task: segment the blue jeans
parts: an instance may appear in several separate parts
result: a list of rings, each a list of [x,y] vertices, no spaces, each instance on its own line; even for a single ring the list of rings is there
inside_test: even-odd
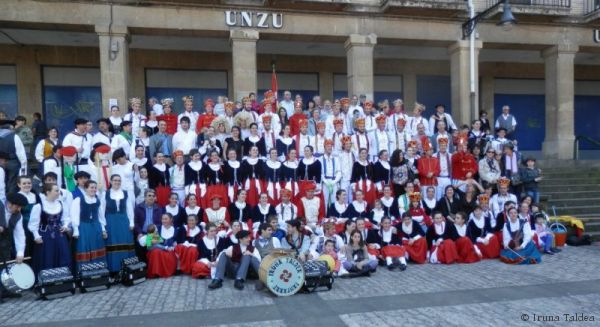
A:
[[[531,196],[533,200],[533,203],[539,204],[540,196],[539,191],[537,190],[527,190],[526,193],[526,195]]]

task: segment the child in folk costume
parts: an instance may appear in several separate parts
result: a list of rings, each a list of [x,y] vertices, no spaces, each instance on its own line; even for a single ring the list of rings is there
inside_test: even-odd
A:
[[[347,214],[349,218],[354,219],[359,217],[367,219],[369,215],[369,205],[364,198],[364,194],[361,190],[357,190],[354,195],[354,200],[350,203],[348,207]],[[370,229],[372,225],[369,221],[367,224],[367,228]]]
[[[278,220],[278,224],[280,229],[285,230],[286,228],[286,222],[290,220],[297,219],[298,215],[298,207],[291,201],[292,197],[292,193],[291,190],[283,188],[280,193],[281,197],[281,202],[275,208]]]
[[[377,198],[380,198],[383,194],[383,188],[387,185],[391,185],[392,174],[392,170],[389,161],[389,153],[387,150],[383,150],[378,153],[378,159],[373,165],[373,175],[372,179],[377,191]]]
[[[251,215],[251,207],[246,201],[247,195],[247,191],[242,189],[238,192],[236,200],[229,205],[229,209],[228,211],[232,222],[239,222],[244,230],[250,230],[253,224],[253,218]]]
[[[391,221],[389,217],[384,217],[381,222],[381,228],[378,230],[371,230],[368,234],[367,241],[370,249],[369,253],[376,254],[380,261],[384,261],[389,270],[400,269],[400,271],[404,271],[407,267],[405,255],[405,251],[400,238],[397,234],[396,229],[391,226]]]
[[[421,192],[411,192],[409,194],[410,204],[410,208],[408,212],[413,220],[418,223],[423,231],[427,232],[428,228],[433,224],[431,217],[425,212],[421,205]]]
[[[204,177],[205,174],[203,170],[205,169],[203,162],[200,159],[200,155],[197,149],[191,149],[190,152],[191,161],[186,164],[184,169],[185,185],[185,192],[187,195],[192,194],[196,196],[196,201],[201,207],[202,203],[202,199],[206,193],[206,185]]]
[[[411,203],[409,195],[415,191],[415,187],[413,181],[408,181],[405,186],[404,190],[404,194],[400,195],[396,200],[392,208],[391,215],[395,217],[400,217],[406,212],[410,209]]]
[[[187,223],[177,229],[177,233],[176,240],[177,244],[175,248],[175,252],[179,259],[179,268],[182,273],[191,274],[193,265],[198,259],[199,255],[198,244],[203,236],[202,229],[197,225],[198,221],[196,215],[191,215],[187,217]]]
[[[166,206],[169,202],[169,198],[171,194],[170,179],[170,167],[165,161],[165,156],[162,152],[158,151],[155,154],[155,164],[150,168],[149,173],[149,187],[155,190],[157,199],[156,198],[156,203],[160,206]]]
[[[455,241],[458,237],[457,231],[453,223],[445,220],[441,212],[433,212],[433,218],[434,224],[427,231],[426,235],[429,246],[429,252],[430,254],[429,259],[431,263],[436,263],[451,264],[457,262],[459,258]]]
[[[554,241],[554,237],[553,233],[550,229],[546,224],[545,215],[541,212],[539,212],[534,215],[533,233],[538,236],[539,248],[546,254],[553,255],[561,251],[557,249],[558,248],[553,247]]]
[[[192,264],[192,269],[191,273],[193,278],[213,278],[216,269],[218,256],[220,252],[218,246],[219,239],[217,235],[217,228],[214,224],[210,223],[206,225],[206,234],[197,241],[197,248],[199,252],[199,257],[197,261]]]
[[[228,189],[226,193],[228,197],[230,203],[234,202],[237,197],[238,192],[242,187],[242,183],[243,181],[241,171],[241,163],[237,159],[237,153],[235,149],[229,149],[227,155],[228,160],[224,163],[223,168],[223,181]]]
[[[440,174],[440,168],[439,159],[433,156],[433,148],[429,139],[427,136],[422,136],[422,143],[424,154],[417,162],[417,168],[419,172],[419,181],[420,187],[435,186],[437,185],[437,178]]]
[[[177,228],[183,227],[187,222],[187,214],[184,208],[180,205],[179,194],[172,192],[169,197],[169,203],[164,207],[164,211],[171,214],[173,217],[174,222],[174,226]]]
[[[268,217],[272,215],[276,215],[275,207],[269,203],[269,196],[265,193],[261,193],[259,199],[259,203],[254,207],[250,211],[250,217],[252,217],[252,227],[254,234],[258,231],[258,227],[263,223],[268,223]]]
[[[209,98],[204,101],[204,103],[205,113],[200,115],[199,116],[196,125],[195,124],[196,129],[196,133],[203,133],[205,129],[209,127],[215,118],[217,118],[217,114],[216,116],[213,111],[214,109],[214,101]]]
[[[244,189],[247,190],[247,201],[249,205],[254,206],[258,203],[259,195],[263,191],[264,170],[263,166],[264,162],[258,158],[258,149],[256,146],[252,146],[249,152],[249,157],[244,160],[241,165],[242,180],[244,181]]]
[[[503,234],[504,227],[509,218],[508,213],[508,211],[512,208],[516,208],[516,203],[512,201],[506,201],[504,204],[504,210],[499,213],[498,214],[495,218],[495,227],[493,227],[494,231],[494,233],[498,238],[502,246],[503,243],[503,239],[504,233]]]
[[[396,200],[392,194],[392,186],[390,185],[385,185],[383,188],[383,196],[378,199],[381,201],[383,212],[384,210],[384,215],[390,217],[393,221],[399,218],[394,215],[395,212],[394,209],[395,204],[397,208]]]
[[[306,195],[297,201],[298,205],[298,217],[304,217],[304,222],[307,228],[309,228],[314,234],[322,235],[322,231],[321,224],[322,220],[325,216],[325,212],[324,201],[320,198],[315,195],[315,185],[308,185],[306,189]]]
[[[172,157],[174,164],[169,170],[170,180],[170,185],[172,192],[177,193],[180,203],[183,207],[186,195],[185,184],[185,169],[186,165],[184,159],[184,155],[181,150],[177,150],[173,152]]]
[[[179,122],[178,129],[179,132],[181,129],[181,118],[186,117],[189,119],[189,125],[191,130],[192,128],[196,126],[199,115],[198,111],[193,111],[194,99],[192,95],[188,95],[188,96],[181,97],[184,104],[184,112],[178,115],[177,121]]]
[[[276,141],[276,147],[278,155],[280,161],[284,161],[287,155],[291,149],[296,149],[296,145],[295,140],[292,136],[290,127],[291,126],[287,125],[282,128],[281,134]]]
[[[299,179],[298,183],[299,187],[299,194],[296,196],[300,198],[305,195],[305,191],[308,186],[314,185],[316,190],[317,194],[321,194],[320,190],[321,184],[322,172],[322,168],[321,164],[313,155],[313,150],[314,150],[312,146],[307,146],[303,148],[304,154],[304,158],[300,160],[297,171],[297,176]]]
[[[373,173],[372,165],[368,162],[367,157],[368,151],[366,148],[362,148],[359,153],[358,160],[354,162],[352,169],[351,186],[355,194],[358,190],[362,191],[366,200],[371,206],[377,197],[375,187],[372,181]]]
[[[206,166],[204,173],[204,179],[207,185],[207,195],[218,194],[223,195],[222,200],[223,201],[222,205],[227,207],[229,203],[229,198],[224,194],[227,194],[227,187],[222,183],[225,179],[225,175],[223,167],[221,163],[221,159],[218,152],[214,150],[210,152],[210,157],[209,162]],[[204,202],[204,207],[208,207],[210,205],[207,200],[206,196],[203,198]]]
[[[229,212],[226,207],[221,204],[222,200],[222,196],[219,194],[210,194],[210,204],[212,205],[204,210],[202,227],[207,225],[205,224],[212,223],[220,230],[225,231],[229,229],[231,220],[230,217]]]
[[[530,223],[524,220],[518,218],[518,212],[516,208],[512,207],[508,211],[508,219],[505,224],[503,230],[503,249],[500,254],[500,260],[508,264],[534,264],[541,263],[541,256],[532,239],[533,238],[533,234]]]
[[[472,213],[470,214],[467,229],[467,234],[475,245],[477,250],[481,253],[482,258],[487,259],[493,259],[498,257],[501,249],[499,240],[494,234],[490,219],[489,217],[484,216],[482,208],[478,205]]]
[[[478,247],[474,246],[474,244],[467,233],[467,229],[466,220],[467,215],[463,212],[458,212],[454,218],[454,223],[457,233],[458,238],[455,241],[457,251],[458,255],[458,263],[472,263],[481,260],[482,254]]]
[[[161,237],[162,241],[160,244],[163,248],[153,248],[147,252],[148,263],[147,276],[149,278],[160,277],[162,278],[169,277],[175,274],[177,269],[177,257],[174,251],[176,244],[177,246],[176,235],[176,230],[173,224],[173,219],[171,215],[167,213],[163,213],[161,217],[161,226],[158,227],[157,234]]]
[[[378,229],[380,224],[383,217],[386,217],[386,213],[384,209],[383,205],[380,199],[375,200],[375,205],[374,207],[369,213],[368,217],[369,221],[373,224],[373,228]]]
[[[268,196],[269,202],[272,206],[275,206],[281,201],[280,196],[282,176],[282,171],[283,171],[281,162],[279,162],[276,148],[269,149],[269,158],[265,162],[264,167],[264,174],[267,184],[266,188],[266,192]]]
[[[418,181],[418,173],[419,175],[418,166],[418,159],[421,157],[417,153],[417,149],[418,143],[414,140],[412,140],[407,143],[407,149],[405,157],[408,175],[408,180],[416,184]]]
[[[269,111],[261,115],[262,116],[260,120],[259,129],[262,133],[262,138],[264,142],[267,154],[271,149],[277,149],[277,136],[281,130],[281,126],[280,122],[279,117],[270,111],[271,110],[269,107]]]
[[[414,221],[409,213],[404,213],[402,216],[402,220],[399,232],[404,247],[408,255],[408,259],[416,263],[421,264],[425,263],[427,260],[427,246],[426,235],[418,222]]]
[[[351,218],[348,214],[348,207],[346,191],[340,189],[335,193],[336,201],[330,205],[328,209],[325,221],[328,222],[333,222],[338,233],[342,232],[344,229],[347,221]]]
[[[298,176],[298,168],[299,162],[297,159],[297,153],[295,149],[290,149],[288,154],[287,159],[283,164],[282,173],[284,188],[290,190],[291,192],[292,199],[296,199],[299,193]]]

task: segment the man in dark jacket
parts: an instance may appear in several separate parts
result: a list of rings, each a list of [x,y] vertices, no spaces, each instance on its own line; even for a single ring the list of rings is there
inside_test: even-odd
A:
[[[138,240],[147,233],[148,225],[153,224],[158,227],[161,223],[161,216],[163,212],[163,208],[162,208],[156,204],[156,192],[152,189],[146,189],[144,196],[144,202],[136,206],[134,210],[134,239]],[[146,261],[146,251],[145,247],[136,242],[136,255],[142,260]]]

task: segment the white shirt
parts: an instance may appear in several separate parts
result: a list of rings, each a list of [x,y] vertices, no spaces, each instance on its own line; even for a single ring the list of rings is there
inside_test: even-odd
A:
[[[45,199],[42,199],[42,203],[34,205],[31,211],[30,220],[28,224],[28,228],[33,235],[36,240],[41,238],[41,235],[39,233],[39,227],[41,220],[42,208],[45,213],[52,215],[55,215],[63,211],[61,219],[62,223],[61,227],[66,228],[70,225],[68,208],[65,213],[65,205],[59,200],[57,200],[50,202]]]
[[[111,175],[118,174],[121,178],[121,184],[124,191],[134,191],[134,174],[133,163],[127,161],[124,165],[117,164],[113,165],[111,169]]]
[[[100,132],[97,132],[92,138],[92,146],[98,143],[102,143],[107,145],[111,145],[111,141],[112,137],[110,138],[106,135]]]
[[[174,135],[172,139],[173,150],[179,150],[183,151],[184,155],[188,155],[191,149],[195,147],[196,143],[197,135],[191,128],[187,131],[179,130]]]
[[[35,149],[35,156],[36,160],[40,163],[45,159],[44,153],[44,149],[46,142],[47,144],[47,139],[42,139],[44,140],[39,141],[36,146]],[[58,140],[50,140],[52,144],[52,146],[55,146],[56,145]]]
[[[112,152],[114,152],[119,149],[122,149],[126,155],[127,158],[129,158],[131,145],[133,142],[130,143],[123,135],[117,134],[119,135],[115,135],[112,139],[111,146]]]
[[[190,130],[195,130],[197,121],[200,114],[194,111],[188,112],[189,111],[184,111],[184,112],[178,115],[178,120],[177,118],[178,126],[178,132],[182,130],[181,127],[180,122],[182,117],[188,117],[190,120]]]
[[[129,227],[134,228],[134,199],[128,197],[126,204],[125,214],[126,214],[129,221]],[[123,199],[124,201],[125,193],[120,188],[119,190],[109,189],[109,195],[110,199],[115,200],[117,209],[119,209],[120,203]],[[106,208],[107,202],[106,204],[105,196],[100,196],[100,207],[99,216],[103,217],[104,221],[106,221]]]
[[[24,256],[25,247],[26,243],[24,228],[23,229],[22,215],[16,223],[13,232],[13,239],[15,244],[16,256],[20,257]],[[7,224],[7,226],[1,226],[7,228],[8,226],[8,222],[12,214],[7,210],[5,210],[5,217]]]
[[[71,219],[71,223],[73,230],[73,236],[79,236],[79,230],[78,228],[80,224],[80,207],[82,198],[87,204],[93,204],[97,202],[96,197],[90,197],[84,193],[84,196],[76,198],[72,201],[70,213]],[[98,215],[99,220],[104,233],[106,230],[105,228],[106,224],[105,217]]]
[[[292,116],[294,113],[294,101],[290,100],[284,100],[279,103],[279,107],[284,107],[286,111],[287,115],[288,118]]]
[[[503,246],[506,248],[512,239],[512,238],[508,230],[508,226],[510,223],[510,228],[513,233],[519,231],[520,227],[520,219],[513,223],[509,218],[505,223],[503,230]],[[521,245],[523,247],[527,245],[531,240],[533,236],[533,232],[532,231],[529,223],[525,222],[523,226],[523,235]]]
[[[87,135],[77,135],[72,132],[67,134],[63,140],[62,145],[64,147],[70,146],[74,146],[79,152],[80,147],[84,150],[79,153],[79,158],[89,158],[90,153],[91,149],[91,138],[88,138]]]
[[[124,121],[131,121],[132,123],[132,135],[138,135],[138,132],[140,128],[145,126],[146,116],[145,116],[140,113],[137,113],[131,112],[126,114],[123,118]]]
[[[152,108],[152,111],[158,116],[163,114],[164,113],[162,104],[156,103],[155,103]]]

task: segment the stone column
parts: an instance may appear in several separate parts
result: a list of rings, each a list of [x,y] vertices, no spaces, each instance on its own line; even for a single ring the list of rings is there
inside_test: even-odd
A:
[[[232,69],[233,73],[232,80],[234,101],[240,100],[252,92],[257,92],[257,65],[256,44],[259,37],[259,32],[255,30],[243,29],[235,29],[230,31],[230,41],[232,49]]]
[[[469,40],[460,40],[450,46],[448,50],[450,56],[451,78],[452,114],[457,125],[462,124],[470,124],[470,122],[478,111],[478,106],[479,102],[478,97],[478,61],[479,51],[482,47],[482,41],[475,41],[475,84],[474,105],[471,109],[470,74],[470,67]]]
[[[481,80],[481,84],[480,109],[481,110],[487,111],[488,115],[488,119],[492,119],[489,121],[493,121],[495,119],[494,108],[495,84],[494,76],[482,76]],[[478,112],[474,118],[479,118]]]
[[[18,50],[19,54],[17,58],[16,67],[16,81],[17,87],[18,109],[17,114],[25,116],[29,122],[33,121],[33,113],[38,112],[43,114],[42,91],[42,83],[41,68],[36,55],[36,50],[31,47],[25,47]]]
[[[330,71],[319,71],[319,94],[321,97],[322,101],[329,100],[333,103],[334,85],[334,74]]]
[[[545,112],[546,126],[545,139],[542,147],[543,153],[545,159],[572,159],[573,155],[574,143],[575,136],[574,131],[574,59],[579,47],[577,45],[563,44],[546,49],[542,51],[542,55],[545,61],[545,96],[546,108]]]
[[[129,36],[127,26],[112,26],[109,32],[108,25],[96,25],[95,29],[99,37],[100,62],[102,97],[102,108],[105,118],[109,116],[110,110],[109,105],[110,99],[115,99],[122,112],[126,112],[128,104],[129,70]]]
[[[374,47],[377,42],[377,36],[374,34],[365,35],[355,34],[351,34],[346,41],[344,45],[346,50],[347,62],[348,92],[349,96],[356,95],[365,94],[367,98],[373,100],[374,96],[373,59],[373,51]]]
[[[415,73],[409,72],[403,75],[402,83],[403,85],[403,100],[405,104],[405,108],[413,108],[415,102],[419,101],[419,99],[417,99],[417,77]],[[393,108],[393,103],[390,103],[390,107]],[[391,102],[395,99],[390,99]],[[422,98],[421,101],[425,101]]]

